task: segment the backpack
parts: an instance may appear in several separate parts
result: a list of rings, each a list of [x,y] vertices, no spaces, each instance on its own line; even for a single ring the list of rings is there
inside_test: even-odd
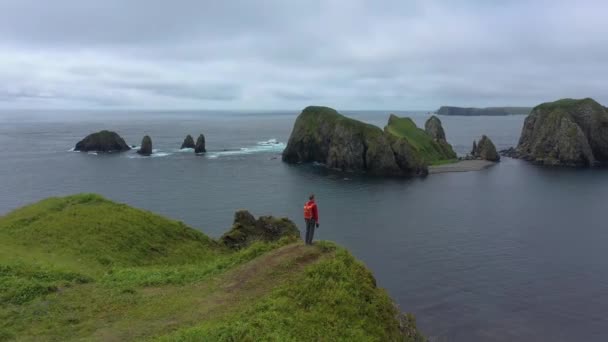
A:
[[[307,219],[312,219],[313,217],[313,204],[306,203],[304,206],[304,218]]]

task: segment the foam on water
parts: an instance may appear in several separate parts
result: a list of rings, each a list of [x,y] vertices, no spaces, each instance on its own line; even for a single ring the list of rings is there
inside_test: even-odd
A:
[[[273,138],[268,140],[264,141],[257,142],[257,144],[253,146],[243,147],[239,149],[235,150],[209,152],[205,155],[209,158],[214,159],[221,157],[232,156],[245,155],[257,153],[282,152],[286,147],[285,143],[280,142]]]

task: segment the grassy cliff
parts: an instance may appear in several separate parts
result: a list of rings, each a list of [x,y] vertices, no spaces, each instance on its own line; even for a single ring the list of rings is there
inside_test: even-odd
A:
[[[300,244],[292,234],[273,241],[249,241],[248,245],[238,249],[231,248],[185,225],[142,210],[109,201],[97,195],[84,194],[60,198],[53,198],[19,209],[0,218],[0,340],[83,340],[238,341],[291,341],[308,340],[331,341],[422,341],[412,317],[401,315],[385,292],[376,287],[372,274],[345,250],[329,242],[321,242],[311,247]]]
[[[385,131],[397,137],[406,139],[413,148],[420,159],[424,160],[424,164],[431,165],[443,164],[456,161],[457,156],[450,145],[446,143],[436,141],[426,132],[422,129],[418,128],[412,119],[407,117],[399,117],[391,115],[387,125]]]

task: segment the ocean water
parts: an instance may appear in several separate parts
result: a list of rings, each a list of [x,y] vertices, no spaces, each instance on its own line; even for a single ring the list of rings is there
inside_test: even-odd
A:
[[[477,172],[441,174],[411,179],[383,179],[333,172],[314,165],[286,165],[279,160],[298,110],[269,112],[43,111],[0,112],[0,214],[47,197],[88,191],[177,219],[217,238],[230,227],[234,210],[246,208],[256,215],[288,216],[302,227],[301,209],[309,192],[317,194],[321,226],[315,238],[334,240],[348,248],[374,272],[380,286],[386,289],[404,311],[415,313],[420,329],[434,341],[605,341],[608,334],[608,226],[605,219],[608,170],[547,169],[507,158],[492,168]],[[524,116],[498,117],[441,117],[449,140],[460,155],[469,151],[473,140],[487,133],[500,149],[517,144]],[[152,136],[155,152],[152,157],[140,157],[133,152],[105,155],[70,152],[75,143],[87,134],[102,129],[116,130],[131,145],[139,145],[144,134]],[[209,153],[201,157],[178,149],[187,133],[195,137],[204,132]],[[342,111],[348,115],[383,127],[391,111]],[[428,115],[422,112],[395,112],[413,117],[420,127]]]

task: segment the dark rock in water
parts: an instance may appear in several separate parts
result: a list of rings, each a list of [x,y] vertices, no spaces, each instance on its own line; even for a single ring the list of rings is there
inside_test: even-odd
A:
[[[180,148],[182,149],[186,148],[190,148],[194,149],[195,147],[195,143],[191,135],[187,135],[187,136],[184,140]]]
[[[474,149],[471,154],[474,158],[485,160],[492,161],[496,162],[500,160],[500,156],[498,154],[494,144],[485,134],[483,136],[476,145],[474,141]]]
[[[605,108],[591,98],[581,100],[571,99],[564,99],[549,103],[545,103],[535,107],[525,121],[517,148],[517,157],[545,165],[584,167],[592,166],[597,162],[608,162],[608,113]]]
[[[235,249],[239,249],[247,246],[256,241],[263,241],[268,242],[277,241],[284,237],[295,240],[300,237],[300,233],[296,225],[290,220],[286,218],[277,218],[270,216],[263,216],[256,220],[254,216],[246,210],[238,210],[235,214],[234,222],[232,228],[220,238],[220,242],[229,247]]]
[[[205,142],[205,138],[203,134],[200,134],[196,142],[195,147],[195,153],[205,153],[206,151]]]
[[[148,156],[152,154],[152,143],[151,138],[147,135],[143,137],[142,142],[140,148],[137,152],[139,154],[146,156]]]
[[[520,155],[514,147],[509,147],[511,148],[501,150],[499,151],[499,155],[500,155],[513,158],[520,158]]]
[[[423,175],[428,173],[428,169],[416,152],[406,139],[384,132],[378,127],[345,117],[333,109],[327,107],[311,106],[304,109],[296,120],[286,148],[282,155],[282,161],[289,163],[321,163],[330,168],[345,171],[364,172],[375,175],[390,176],[400,176]]]
[[[426,121],[425,125],[425,129],[426,133],[430,135],[431,137],[437,141],[446,141],[446,136],[440,120],[437,116],[433,115]]]
[[[77,143],[74,149],[76,151],[81,151],[86,152],[90,151],[101,152],[120,152],[130,150],[130,147],[125,143],[124,139],[114,132],[106,130],[102,130],[102,131],[95,133],[89,135]]]

